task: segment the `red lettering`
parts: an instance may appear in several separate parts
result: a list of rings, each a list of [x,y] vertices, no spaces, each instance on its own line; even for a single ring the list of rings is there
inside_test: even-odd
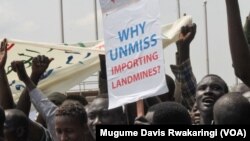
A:
[[[126,63],[122,63],[122,71],[124,71],[126,69],[127,65]]]
[[[133,69],[137,67],[139,67],[145,64],[150,63],[159,59],[158,51],[157,53],[156,51],[150,54],[145,55],[141,57],[139,57],[133,60],[128,60],[130,61],[117,65],[112,67],[112,75],[114,75],[120,73],[125,70],[128,69]]]
[[[116,74],[123,71],[122,70],[122,69],[120,65],[112,67],[112,75]]]
[[[113,81],[112,84],[112,89],[116,89],[117,87],[117,85],[116,87]]]
[[[138,81],[142,80],[146,78],[151,77],[157,74],[158,73],[160,73],[160,66],[155,66],[155,67],[147,69],[148,70],[144,70],[140,72],[136,73],[132,75],[130,75],[126,77],[119,79],[115,82],[112,82],[112,89],[114,89],[127,85],[131,84]]]

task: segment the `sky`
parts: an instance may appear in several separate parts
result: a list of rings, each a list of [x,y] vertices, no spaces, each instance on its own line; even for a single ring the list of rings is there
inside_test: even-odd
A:
[[[0,0],[0,38],[6,38],[37,42],[54,43],[58,44],[62,42],[61,36],[60,7],[60,0]],[[226,9],[225,0],[208,0],[207,3],[208,37],[209,53],[209,61],[210,73],[217,74],[223,78],[228,84],[230,86],[236,83],[236,79],[233,70],[229,47],[227,24]],[[65,43],[73,43],[97,40],[96,33],[98,31],[98,39],[102,41],[103,37],[102,17],[98,0],[97,1],[97,6],[98,22],[97,20],[98,29],[94,28],[96,23],[95,19],[94,0],[63,0],[64,37]],[[207,74],[206,68],[205,35],[204,0],[180,0],[180,4],[181,16],[185,13],[192,16],[193,22],[197,24],[197,34],[191,45],[190,54],[192,64],[194,73],[199,82],[203,76]],[[160,5],[161,19],[162,24],[166,24],[174,22],[178,17],[177,0],[159,0]],[[176,46],[173,44],[164,50],[165,63],[166,73],[173,77],[169,65],[175,63],[175,58]],[[250,0],[238,0],[240,5],[242,20],[243,24],[245,21],[245,17],[250,13]]]

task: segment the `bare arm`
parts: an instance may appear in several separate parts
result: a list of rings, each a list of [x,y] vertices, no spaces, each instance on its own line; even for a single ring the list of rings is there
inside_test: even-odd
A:
[[[8,81],[4,67],[7,59],[7,41],[6,39],[1,43],[0,54],[0,74],[1,78],[0,83],[0,90],[1,92],[0,97],[0,101],[4,109],[10,109],[15,108],[14,102],[11,91],[9,86]],[[40,140],[44,133],[43,128],[38,126],[38,125],[34,123],[30,120],[29,121],[29,133],[32,141],[33,140]],[[28,111],[27,116],[29,112],[30,111]]]
[[[249,14],[246,18],[246,21],[244,27],[245,36],[246,36],[248,43],[249,48],[250,46],[250,12]]]
[[[250,54],[246,38],[243,31],[241,20],[239,7],[238,0],[226,0],[227,13],[228,21],[228,26],[229,38],[230,48],[233,65],[235,72],[236,76],[240,78],[246,85],[250,86],[250,72],[249,74],[250,66],[249,62],[250,60]]]
[[[13,61],[11,64],[12,68],[16,73],[17,71],[17,74],[20,80],[24,82],[26,86],[26,88],[30,91],[36,88],[36,86],[32,81],[27,74],[26,69],[25,71],[24,63],[21,61]]]
[[[48,67],[50,63],[50,61],[46,62],[42,61],[48,59],[44,56],[43,56],[40,55],[34,58],[33,57],[32,64],[32,72],[30,78],[36,86],[38,84],[40,77],[46,70]],[[17,104],[17,108],[21,110],[27,115],[29,114],[31,103],[29,93],[29,92],[26,87],[25,89],[22,93]]]
[[[8,80],[5,69],[4,68],[6,63],[7,57],[7,40],[5,39],[1,42],[0,53],[0,103],[4,109],[11,109],[15,107],[14,101],[12,95],[9,85]]]
[[[33,83],[33,82],[28,76],[25,69],[24,65],[22,61],[15,61],[11,63],[11,65],[14,71],[17,72],[19,79],[23,81],[26,85],[26,89],[22,94],[22,96],[18,103],[19,103],[18,106],[19,109],[25,110],[25,112],[29,112],[30,106],[30,102],[29,91],[34,89],[35,87],[36,89],[36,84]],[[48,63],[40,63],[37,58],[39,58],[39,56],[33,59],[32,69],[32,73],[31,78],[35,79],[38,83],[40,75],[45,71],[48,66],[50,62]],[[29,134],[30,140],[41,140],[41,139],[45,133],[45,131],[42,127],[30,120],[29,129]],[[39,67],[40,65],[40,69]],[[28,103],[25,103],[26,102]]]
[[[15,61],[11,63],[12,68],[17,74],[20,80],[24,82],[26,86],[27,90],[28,89],[31,101],[34,105],[38,112],[42,114],[44,119],[46,119],[46,121],[48,129],[52,136],[55,141],[56,139],[55,126],[54,117],[57,106],[55,105],[44,96],[42,92],[38,89],[36,89],[36,86],[28,76],[25,69],[24,64],[22,61]],[[47,56],[45,60],[42,61],[46,62],[50,62],[46,64],[48,64],[54,59],[48,59]],[[44,65],[47,63],[43,63],[40,65]]]

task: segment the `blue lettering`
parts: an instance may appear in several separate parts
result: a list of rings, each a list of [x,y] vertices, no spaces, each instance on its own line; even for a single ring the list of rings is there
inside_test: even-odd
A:
[[[139,26],[141,29],[142,34],[144,34],[144,31],[146,23],[144,20],[143,24],[139,24]]]
[[[129,29],[125,30],[126,29],[122,30],[122,34],[120,31],[118,33],[120,41],[123,42],[123,40],[128,40],[129,33]]]
[[[142,46],[143,41],[141,39],[140,41],[140,51],[144,50],[143,49],[143,44]]]
[[[109,50],[110,59],[113,61],[114,61],[121,58],[126,57],[128,56],[144,50],[149,48],[152,47],[156,46],[158,42],[158,39],[156,34],[152,34],[151,36],[147,36],[142,39],[135,41],[131,43],[129,43],[123,46],[121,46],[117,48]]]
[[[155,47],[153,46],[157,45],[157,38],[156,34],[153,34],[151,37],[151,47]]]
[[[146,23],[144,20],[144,22],[131,27],[126,29],[122,29],[124,30],[118,32],[118,37],[119,35],[120,42],[122,42],[129,39],[129,34],[130,36],[130,38],[134,38],[135,37],[140,35],[138,34],[144,34],[145,30]]]
[[[136,41],[134,45],[131,43],[129,45],[129,55],[135,53],[139,51],[138,46],[138,41]]]
[[[144,49],[146,49],[150,47],[149,37],[145,37],[144,40]]]
[[[109,51],[110,57],[112,61],[116,60],[118,57],[118,52],[116,47],[115,50],[115,54],[113,56],[112,50]]]
[[[135,33],[137,37],[139,34],[138,25],[136,25],[134,29],[133,27],[130,28],[131,32],[131,38],[135,37],[134,36]]]
[[[127,49],[127,45],[125,45],[123,49],[123,47],[119,47],[119,55],[121,59],[123,55],[125,58],[128,54],[126,53],[128,53]]]

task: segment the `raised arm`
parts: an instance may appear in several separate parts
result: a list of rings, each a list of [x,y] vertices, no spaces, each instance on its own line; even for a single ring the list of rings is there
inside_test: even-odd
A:
[[[23,110],[28,116],[29,112],[31,103],[30,100],[29,91],[27,90],[31,90],[35,88],[39,80],[41,74],[45,71],[49,64],[40,66],[42,64],[38,64],[36,61],[40,56],[33,58],[32,68],[32,72],[31,77],[30,79],[27,74],[25,69],[24,64],[22,61],[16,61],[11,64],[14,71],[17,72],[19,79],[25,82],[26,86],[25,90],[22,93],[17,105],[17,108]],[[32,140],[45,140],[45,138],[50,138],[50,136],[48,136],[47,131],[40,125],[30,120],[29,123],[29,139]]]
[[[244,34],[242,25],[241,20],[239,7],[238,0],[226,0],[227,13],[228,21],[228,26],[229,38],[230,48],[233,65],[235,72],[236,76],[240,78],[246,85],[250,86],[250,71],[249,73],[250,67],[250,62],[249,64],[250,58],[250,54],[248,44],[246,38]]]
[[[8,80],[6,73],[5,68],[4,69],[6,63],[7,57],[7,40],[5,39],[1,42],[0,53],[0,104],[2,105],[3,109],[11,109],[15,107],[15,104],[12,95],[9,85]]]
[[[185,107],[191,110],[192,107],[195,101],[195,97],[196,83],[197,85],[196,79],[193,73],[191,64],[190,59],[190,45],[195,36],[196,32],[196,24],[191,24],[193,25],[189,25],[182,27],[180,37],[180,39],[176,42],[177,48],[178,53],[177,51],[178,56],[177,65],[171,65],[170,67],[176,78],[177,83],[180,85],[181,92],[180,92],[182,95],[182,102]]]
[[[33,58],[32,63],[32,72],[30,76],[30,78],[35,85],[37,85],[41,76],[46,70],[48,67],[50,62],[44,63],[39,63],[46,57],[44,56],[38,55],[37,57]],[[17,108],[21,110],[27,115],[29,114],[30,110],[31,103],[29,93],[30,92],[26,89],[28,88],[25,88],[21,95],[17,104]]]
[[[179,62],[177,63],[181,64],[188,60],[189,58],[190,60],[190,45],[195,36],[196,32],[196,24],[192,24],[192,25],[183,26],[181,29],[180,39],[176,42],[179,56],[178,60]]]
[[[4,40],[1,44],[0,55],[0,66],[1,72],[0,89],[1,91],[0,98],[2,106],[6,109],[11,109],[15,108],[13,99],[11,91],[9,86],[8,81],[4,68],[7,58],[7,41],[5,38]],[[36,124],[30,120],[29,123],[29,133],[28,133],[31,140],[42,140],[40,139],[44,136],[45,132],[43,128],[37,124]],[[29,111],[29,110],[28,109],[26,114],[28,117]]]
[[[246,21],[244,26],[244,30],[246,38],[247,38],[248,46],[250,46],[250,12],[249,14],[246,18]]]
[[[22,61],[15,61],[11,63],[11,65],[14,71],[18,73],[17,74],[20,80],[24,82],[29,92],[30,98],[32,103],[35,107],[37,111],[41,114],[46,121],[47,126],[50,133],[54,140],[56,141],[55,126],[54,118],[56,109],[57,109],[57,106],[53,103],[45,96],[43,94],[40,90],[36,88],[36,86],[28,76],[25,69],[24,64]],[[53,59],[49,59],[48,57],[44,57],[44,59],[41,59],[40,65],[45,65],[50,63]]]

